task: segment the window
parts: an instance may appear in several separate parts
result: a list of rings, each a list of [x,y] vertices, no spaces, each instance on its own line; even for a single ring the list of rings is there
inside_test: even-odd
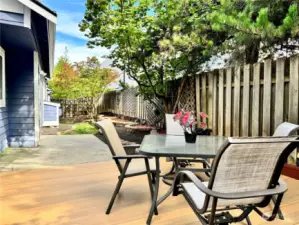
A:
[[[0,46],[0,107],[5,107],[6,105],[6,99],[5,78],[5,53],[4,49]]]

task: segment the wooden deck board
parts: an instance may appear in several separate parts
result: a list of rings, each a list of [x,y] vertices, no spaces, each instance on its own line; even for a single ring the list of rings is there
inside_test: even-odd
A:
[[[126,179],[110,215],[105,215],[105,210],[115,187],[117,181],[118,171],[113,161],[108,162],[78,165],[72,166],[51,168],[26,171],[0,173],[0,225],[7,225],[94,225],[136,225],[145,224],[150,205],[150,198],[149,189],[146,176],[131,178]],[[154,225],[195,225],[200,223],[182,196],[168,198],[159,208],[159,216],[155,216],[152,223]],[[284,221],[276,220],[270,224],[299,224],[299,181],[284,177],[289,186],[289,190],[283,201],[282,207],[286,220]],[[250,216],[254,224],[265,225],[270,223],[264,221],[254,213]],[[167,191],[168,186],[161,184],[160,195]],[[169,165],[162,158],[162,164],[165,170]],[[270,212],[270,209],[265,209],[266,212]]]

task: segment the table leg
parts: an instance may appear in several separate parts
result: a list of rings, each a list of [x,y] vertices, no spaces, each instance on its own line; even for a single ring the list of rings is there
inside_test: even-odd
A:
[[[169,189],[167,193],[160,198],[157,202],[157,206],[159,205],[171,195],[173,191],[174,187],[174,180],[173,182]],[[174,179],[176,176],[176,175],[179,171],[179,167],[178,163],[177,158],[174,157],[173,159],[174,161],[174,165],[175,171],[174,169],[175,174]]]
[[[160,164],[159,157],[155,157],[156,167],[156,180],[154,189],[154,193],[152,201],[152,205],[150,210],[146,224],[149,225],[151,224],[152,218],[154,214],[155,209],[157,206],[157,201],[159,189],[160,172]]]

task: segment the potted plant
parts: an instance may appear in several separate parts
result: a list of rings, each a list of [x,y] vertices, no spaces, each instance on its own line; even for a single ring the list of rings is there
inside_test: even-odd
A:
[[[206,129],[207,125],[205,122],[201,122],[200,125],[199,129],[197,129],[197,123],[196,118],[193,111],[189,112],[182,109],[174,116],[174,120],[178,122],[182,127],[184,131],[185,137],[185,141],[188,143],[195,143],[196,141],[196,137],[198,134],[203,135],[204,131],[209,131]],[[201,112],[200,115],[200,117],[204,118],[208,118],[208,117],[205,113]],[[210,132],[208,132],[208,133],[204,135],[209,135]]]

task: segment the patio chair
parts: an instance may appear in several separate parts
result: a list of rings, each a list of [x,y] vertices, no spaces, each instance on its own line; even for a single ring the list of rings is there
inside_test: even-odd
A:
[[[202,182],[190,171],[181,171],[177,174],[174,185],[173,195],[182,194],[185,198],[203,225],[238,223],[245,219],[250,224],[249,214],[254,211],[267,221],[273,221],[276,217],[283,195],[287,190],[287,186],[283,181],[279,179],[286,159],[289,155],[298,145],[297,137],[267,137],[263,138],[229,138],[220,148],[212,166],[211,177],[208,182]],[[273,196],[277,196],[277,200],[273,209],[271,215],[265,215],[260,209],[269,205]],[[229,213],[232,209],[237,209],[241,210],[240,215],[234,216]]]
[[[167,114],[165,115],[166,119],[166,134],[169,135],[180,136],[184,136],[184,131],[183,129],[178,122],[174,121],[173,116],[174,118],[175,114]],[[202,159],[194,159],[178,158],[176,159],[177,161],[179,166],[184,168],[192,166],[191,165],[191,163],[202,163],[205,170],[210,168],[210,164],[208,160]],[[168,185],[172,185],[173,178],[172,174],[173,176],[175,172],[175,164],[173,163],[171,170],[163,176],[163,182]],[[172,159],[168,158],[167,158],[168,163]],[[209,172],[205,172],[206,175],[209,176]],[[198,170],[201,171],[201,170],[202,169]]]
[[[276,136],[278,137],[289,136],[293,134],[299,130],[299,125],[290,123],[288,122],[283,122],[277,127],[273,135],[274,137]],[[281,220],[284,220],[284,217],[282,212],[280,208],[278,210],[278,215]],[[274,204],[276,202],[276,198],[274,197],[273,196],[273,200]]]
[[[184,131],[182,127],[181,128],[180,124],[175,121],[174,122],[173,116],[174,118],[175,114],[166,114],[166,133],[167,135],[171,135],[184,136]]]
[[[273,135],[274,136],[288,136],[295,132],[297,132],[299,129],[299,125],[290,123],[288,122],[283,122],[285,123],[281,123],[276,129]]]
[[[120,190],[122,184],[125,178],[127,178],[142,175],[147,175],[151,196],[153,199],[153,186],[155,183],[155,171],[156,167],[155,165],[155,161],[150,158],[146,156],[140,155],[127,155],[119,137],[115,128],[111,120],[107,119],[96,123],[100,128],[100,129],[107,140],[108,145],[114,160],[118,168],[120,175],[118,178],[118,182],[106,212],[106,214],[110,214],[112,208],[115,200]],[[157,209],[154,213],[157,214]]]

